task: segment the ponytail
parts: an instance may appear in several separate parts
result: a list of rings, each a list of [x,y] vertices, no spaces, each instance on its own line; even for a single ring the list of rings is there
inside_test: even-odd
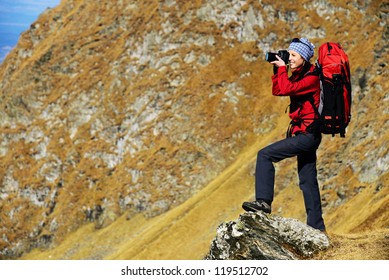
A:
[[[310,62],[306,61],[303,62],[305,63],[301,66],[302,68],[301,72],[300,72],[298,77],[297,80],[301,80],[308,72],[310,69],[312,65]]]

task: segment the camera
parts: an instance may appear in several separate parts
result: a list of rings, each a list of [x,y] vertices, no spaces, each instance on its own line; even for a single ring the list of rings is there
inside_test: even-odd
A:
[[[289,58],[289,52],[286,50],[279,50],[278,53],[268,52],[267,51],[265,60],[269,62],[272,62],[277,60],[276,55],[277,55],[286,63],[284,64],[288,64]]]

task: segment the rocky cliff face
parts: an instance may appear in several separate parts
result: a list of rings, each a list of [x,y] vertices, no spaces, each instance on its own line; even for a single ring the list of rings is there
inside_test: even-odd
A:
[[[283,112],[289,101],[271,96],[269,79],[272,69],[263,59],[265,51],[286,48],[291,37],[305,36],[317,44],[328,41],[340,41],[348,53],[351,61],[354,94],[353,117],[345,139],[327,137],[323,142],[319,170],[325,209],[329,224],[336,228],[342,220],[337,215],[348,218],[346,230],[381,228],[387,226],[388,144],[388,117],[387,24],[388,6],[380,1],[330,1],[274,2],[265,0],[219,1],[177,1],[173,0],[157,1],[87,1],[63,0],[59,6],[42,14],[20,38],[18,45],[0,66],[0,157],[0,253],[3,258],[15,258],[34,248],[56,247],[70,233],[89,223],[94,223],[97,229],[106,227],[125,214],[129,220],[140,214],[149,219],[168,212],[206,188],[208,184],[237,162],[248,149],[256,150],[282,136],[288,121]],[[279,165],[280,178],[277,182],[277,193],[295,184],[294,163],[286,162]],[[335,211],[348,202],[367,197],[364,206],[372,213],[350,219],[353,214]],[[295,214],[293,207],[284,204],[277,209],[282,215]],[[254,192],[249,184],[242,191],[248,196]],[[286,194],[277,201],[291,201],[291,196]],[[207,211],[207,205],[197,211]]]

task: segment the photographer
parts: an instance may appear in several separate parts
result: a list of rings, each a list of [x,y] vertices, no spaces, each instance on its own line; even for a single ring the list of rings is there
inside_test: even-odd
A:
[[[252,202],[244,202],[242,206],[245,211],[263,211],[270,214],[274,193],[275,170],[273,164],[287,158],[297,156],[299,186],[303,193],[308,225],[325,232],[325,226],[323,221],[320,194],[317,180],[316,159],[316,151],[321,141],[321,133],[314,130],[315,110],[312,105],[318,106],[320,95],[320,85],[318,75],[314,74],[315,67],[309,62],[314,54],[314,45],[306,38],[294,38],[290,44],[288,50],[289,56],[280,51],[274,60],[266,58],[273,66],[274,74],[272,78],[272,93],[276,96],[290,96],[289,116],[291,121],[286,138],[270,145],[259,151],[257,156],[255,180],[255,192],[256,200]],[[292,73],[288,78],[287,62]]]

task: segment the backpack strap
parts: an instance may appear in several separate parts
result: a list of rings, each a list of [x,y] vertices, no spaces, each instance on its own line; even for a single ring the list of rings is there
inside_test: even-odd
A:
[[[320,133],[321,131],[322,124],[323,124],[321,116],[318,109],[315,105],[313,96],[311,94],[308,99],[309,102],[312,106],[314,110],[316,116],[312,124],[311,124],[307,127],[307,131],[314,134]]]
[[[292,137],[292,128],[295,126],[300,126],[302,122],[302,120],[297,120],[299,121],[293,120],[291,120],[287,129],[286,136],[286,138],[288,138]]]
[[[318,109],[315,105],[314,103],[314,99],[312,95],[310,95],[308,99],[308,100],[312,106],[315,112],[315,113],[318,117],[319,120],[320,118],[320,114]]]

